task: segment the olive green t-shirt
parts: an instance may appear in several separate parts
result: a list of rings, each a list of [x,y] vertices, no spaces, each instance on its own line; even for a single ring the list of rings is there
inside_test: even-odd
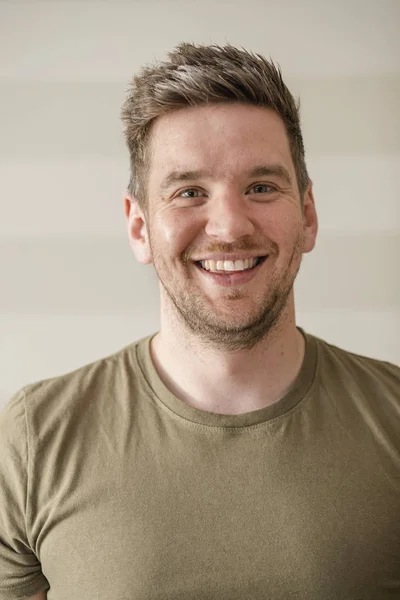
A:
[[[114,354],[68,374],[27,386],[12,398],[2,412],[0,422],[0,600],[15,600],[48,589],[48,600],[379,600],[400,598],[400,367],[350,353],[300,330],[307,340],[303,367],[288,394],[267,408],[239,415],[214,414],[191,407],[170,393],[154,370],[149,349],[150,336]]]

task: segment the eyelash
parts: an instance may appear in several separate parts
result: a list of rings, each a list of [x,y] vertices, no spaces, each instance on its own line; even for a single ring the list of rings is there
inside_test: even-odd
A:
[[[277,191],[277,188],[271,185],[267,184],[254,184],[250,189],[257,187],[265,187],[270,188],[271,192],[270,193],[273,193]],[[194,191],[198,192],[202,190],[195,188],[187,188],[178,193],[178,196],[182,196],[186,193],[190,191]],[[187,198],[191,199],[199,197],[200,196],[184,196]],[[269,192],[260,192],[263,193],[267,193]]]

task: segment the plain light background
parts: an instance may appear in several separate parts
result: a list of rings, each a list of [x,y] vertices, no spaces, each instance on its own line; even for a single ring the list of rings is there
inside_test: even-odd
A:
[[[128,154],[124,144],[119,113],[131,76],[141,65],[160,58],[179,41],[230,43],[270,56],[281,65],[286,82],[300,101],[307,162],[313,184],[321,229],[315,250],[304,258],[295,287],[298,324],[307,331],[353,352],[400,363],[400,206],[399,189],[400,167],[400,2],[396,0],[281,0],[277,1],[153,0],[124,2],[80,1],[0,2],[0,366],[0,405],[24,384],[63,373],[109,354],[159,328],[158,286],[152,266],[138,266],[128,244],[122,198],[129,174]]]

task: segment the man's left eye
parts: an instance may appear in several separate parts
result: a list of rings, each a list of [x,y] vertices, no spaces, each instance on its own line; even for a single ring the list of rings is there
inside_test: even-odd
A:
[[[253,191],[258,194],[275,192],[276,190],[277,189],[272,186],[267,184],[257,184],[250,188],[249,192]]]

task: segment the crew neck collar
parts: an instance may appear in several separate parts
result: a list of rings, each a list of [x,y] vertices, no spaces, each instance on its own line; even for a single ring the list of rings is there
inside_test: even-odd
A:
[[[159,376],[155,368],[151,355],[150,347],[151,341],[156,334],[150,335],[136,344],[136,357],[148,390],[155,398],[156,402],[186,420],[209,427],[236,428],[253,426],[268,422],[289,412],[306,397],[314,380],[317,363],[317,350],[315,338],[301,328],[297,327],[305,339],[305,351],[301,368],[294,382],[286,394],[272,405],[246,413],[232,415],[209,412],[190,406],[176,396],[168,389]]]

